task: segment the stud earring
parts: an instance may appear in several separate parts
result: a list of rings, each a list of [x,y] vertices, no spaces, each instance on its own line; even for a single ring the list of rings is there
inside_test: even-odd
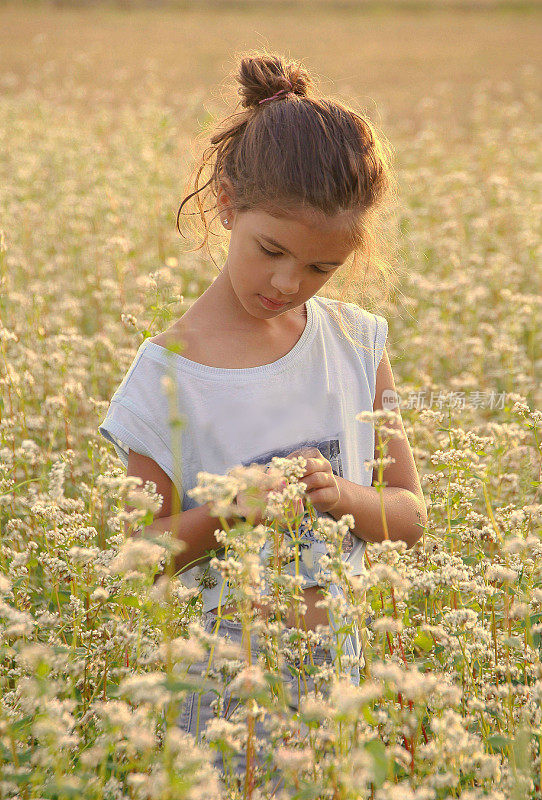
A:
[[[228,219],[226,217],[224,220],[224,224],[227,224],[228,223]]]

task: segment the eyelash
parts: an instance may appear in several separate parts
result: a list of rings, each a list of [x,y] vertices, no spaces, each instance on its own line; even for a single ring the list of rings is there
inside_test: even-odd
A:
[[[267,255],[271,257],[277,257],[283,254],[276,252],[270,251],[265,248],[260,244],[260,249]],[[313,265],[312,267],[317,273],[322,274],[326,274],[327,271],[319,269],[319,268]]]

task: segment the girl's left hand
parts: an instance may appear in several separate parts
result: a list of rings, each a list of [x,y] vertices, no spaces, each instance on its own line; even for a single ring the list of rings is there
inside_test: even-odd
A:
[[[340,499],[340,490],[330,463],[321,453],[317,447],[307,447],[291,452],[286,458],[301,456],[306,459],[305,475],[298,479],[307,485],[306,493],[316,511],[322,513],[328,512],[336,506]]]

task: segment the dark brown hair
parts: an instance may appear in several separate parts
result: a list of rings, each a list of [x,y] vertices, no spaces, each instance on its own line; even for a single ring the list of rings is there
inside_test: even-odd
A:
[[[210,137],[211,146],[205,148],[187,185],[195,188],[182,202],[177,215],[177,228],[182,207],[194,196],[205,231],[204,239],[196,251],[208,244],[209,229],[201,193],[215,196],[214,210],[221,179],[226,177],[234,191],[233,209],[237,212],[257,209],[273,215],[294,214],[301,209],[316,215],[333,216],[341,212],[349,212],[353,259],[346,275],[339,268],[325,285],[326,296],[345,302],[388,301],[394,272],[389,255],[390,235],[384,236],[384,218],[387,210],[382,200],[389,193],[395,200],[395,183],[390,164],[392,150],[384,136],[377,136],[375,126],[365,117],[346,105],[318,94],[313,80],[302,64],[279,55],[258,51],[240,54],[235,76],[242,108],[226,118]],[[201,187],[198,180],[206,168],[211,170],[210,178]],[[281,91],[277,98],[259,102]]]

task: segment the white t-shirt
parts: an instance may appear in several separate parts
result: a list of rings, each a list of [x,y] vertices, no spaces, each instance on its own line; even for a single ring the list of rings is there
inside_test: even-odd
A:
[[[198,471],[224,475],[234,465],[269,464],[273,456],[283,457],[300,448],[315,446],[330,461],[334,473],[363,486],[372,485],[372,467],[367,468],[363,462],[374,458],[374,426],[355,420],[356,413],[373,410],[377,367],[382,355],[388,331],[387,319],[356,306],[315,295],[306,302],[307,322],[302,335],[290,352],[270,364],[241,369],[225,369],[199,364],[146,339],[140,346],[131,365],[112,398],[106,416],[97,429],[113,446],[126,467],[130,449],[154,459],[176,485],[184,511],[198,505],[186,492],[197,485]],[[210,568],[208,558],[179,575],[187,587],[197,586],[204,572],[203,611],[217,607],[223,579],[219,572]],[[318,585],[318,554],[325,552],[325,543],[314,538],[313,532],[304,525],[300,570],[305,580],[304,587]],[[364,571],[365,542],[349,532],[343,541],[343,556],[352,566],[354,576]],[[176,417],[160,378],[168,375],[174,379],[177,414],[183,425],[170,426],[170,419]],[[340,330],[337,313],[340,304],[343,315],[355,325],[351,335],[360,343],[354,345]],[[283,571],[296,574],[293,561]],[[217,542],[218,558],[225,552]],[[227,585],[221,598],[224,606]],[[267,557],[267,545],[260,556]]]

